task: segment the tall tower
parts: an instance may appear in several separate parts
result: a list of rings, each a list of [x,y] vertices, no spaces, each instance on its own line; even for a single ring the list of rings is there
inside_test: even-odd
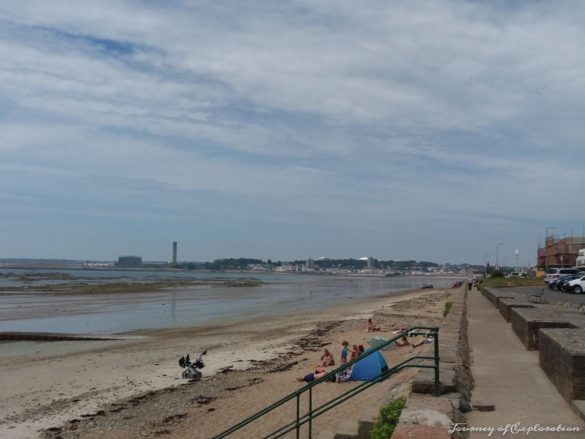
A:
[[[172,264],[175,265],[176,265],[177,261],[177,241],[174,241],[173,243],[173,247]]]

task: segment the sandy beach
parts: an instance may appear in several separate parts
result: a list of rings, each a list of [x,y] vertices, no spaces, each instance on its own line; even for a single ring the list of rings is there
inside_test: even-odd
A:
[[[15,438],[48,437],[74,438],[194,437],[201,438],[211,437],[261,408],[300,387],[293,379],[313,370],[325,346],[338,358],[342,340],[347,339],[352,344],[363,344],[372,334],[365,332],[367,318],[371,317],[384,330],[376,335],[387,335],[396,328],[440,323],[448,290],[411,291],[363,300],[353,300],[323,311],[281,315],[275,317],[235,322],[220,321],[200,327],[160,330],[132,334],[116,340],[44,342],[5,342],[0,344],[0,375],[2,382],[2,398],[0,402],[0,437]],[[357,408],[374,404],[381,405],[393,395],[405,394],[415,369],[404,371],[317,419],[314,432],[333,429],[341,419],[356,419]],[[177,361],[181,354],[195,354],[208,349],[204,381],[187,382],[181,378]],[[255,437],[273,430],[292,408],[292,405],[259,425],[252,425],[234,437]],[[389,364],[396,363],[421,348],[405,347],[384,354]],[[324,395],[315,395],[316,401],[347,389],[350,383],[321,385]]]

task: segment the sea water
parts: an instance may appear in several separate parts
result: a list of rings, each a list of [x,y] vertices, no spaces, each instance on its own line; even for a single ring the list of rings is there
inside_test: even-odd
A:
[[[0,274],[13,273],[25,277],[20,280],[15,276],[0,276],[0,287],[28,285],[29,286],[63,283],[155,282],[171,279],[207,280],[252,278],[264,282],[256,287],[232,287],[212,285],[198,285],[138,293],[78,294],[73,293],[61,294],[40,293],[36,294],[0,294],[0,331],[110,334],[141,330],[203,325],[207,322],[220,320],[225,321],[243,320],[266,315],[276,315],[309,310],[316,310],[361,299],[418,288],[431,283],[437,288],[447,287],[453,284],[454,279],[419,276],[385,277],[367,277],[303,274],[247,273],[205,273],[156,271],[106,271],[82,270],[64,271],[48,270],[43,273],[65,273],[70,276],[64,280],[46,278],[41,270],[0,270]],[[42,276],[33,280],[25,275],[40,272]]]

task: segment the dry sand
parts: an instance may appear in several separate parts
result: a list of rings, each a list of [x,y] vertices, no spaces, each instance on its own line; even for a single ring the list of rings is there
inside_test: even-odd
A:
[[[341,341],[346,338],[352,344],[364,344],[371,335],[388,335],[393,328],[440,323],[444,303],[448,294],[443,290],[421,290],[350,303],[323,311],[234,323],[225,322],[199,327],[146,332],[115,341],[13,342],[0,344],[0,376],[2,392],[0,403],[0,437],[15,438],[52,437],[81,437],[86,438],[185,437],[208,438],[301,386],[292,380],[313,370],[324,347],[328,347],[338,359]],[[314,431],[334,430],[342,418],[345,422],[357,419],[359,410],[365,406],[380,406],[392,395],[406,394],[414,368],[400,373],[318,418],[314,425]],[[177,358],[184,353],[195,354],[205,349],[209,351],[206,357],[205,379],[199,382],[187,382],[181,379]],[[275,415],[232,436],[255,438],[273,430],[295,410],[291,403]],[[315,402],[324,401],[348,389],[353,383],[320,385],[314,396]],[[406,347],[384,354],[389,364],[395,364],[418,348]],[[385,331],[375,334],[365,333],[366,319],[371,317]],[[237,372],[217,373],[223,368],[233,368]]]

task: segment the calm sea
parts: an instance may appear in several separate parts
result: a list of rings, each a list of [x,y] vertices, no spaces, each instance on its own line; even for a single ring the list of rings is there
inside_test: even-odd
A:
[[[58,270],[18,270],[0,269],[0,288],[27,285],[32,288],[36,285],[66,283],[154,282],[169,279],[181,279],[200,280],[253,278],[264,282],[262,286],[229,288],[221,286],[199,286],[175,288],[155,292],[83,295],[79,294],[51,295],[45,293],[33,294],[0,294],[0,331],[22,331],[72,333],[110,334],[146,329],[153,329],[200,325],[213,320],[241,320],[267,315],[321,309],[355,299],[361,299],[420,287],[426,284],[433,284],[435,288],[449,287],[456,279],[437,278],[424,276],[390,277],[360,277],[299,274],[253,273],[204,273],[156,271]],[[47,279],[47,273],[60,273],[73,277],[66,279]]]

